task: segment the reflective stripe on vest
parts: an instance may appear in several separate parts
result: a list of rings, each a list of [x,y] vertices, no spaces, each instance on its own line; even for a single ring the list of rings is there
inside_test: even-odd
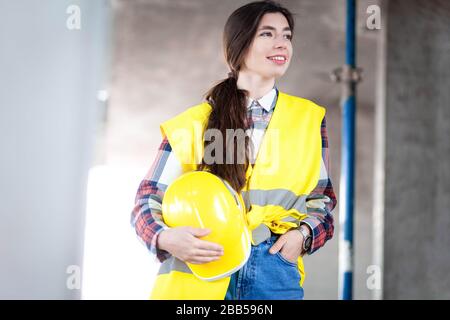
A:
[[[303,195],[297,196],[292,191],[285,189],[276,189],[272,190],[254,190],[242,191],[244,201],[248,210],[251,205],[265,206],[268,205],[275,205],[283,207],[285,210],[294,209],[300,212],[306,212],[306,201],[307,195]]]

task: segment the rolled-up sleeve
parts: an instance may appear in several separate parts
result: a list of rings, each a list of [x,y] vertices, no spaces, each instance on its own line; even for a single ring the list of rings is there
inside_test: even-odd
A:
[[[164,222],[162,215],[162,200],[168,185],[178,176],[182,174],[182,169],[174,154],[167,138],[165,136],[159,148],[158,153],[150,169],[145,177],[140,184],[135,199],[135,205],[131,214],[131,224],[134,228],[139,240],[147,247],[152,254],[155,254],[158,261],[162,262],[170,257],[170,253],[158,248],[158,236],[164,230],[169,228]]]
[[[310,250],[306,253],[311,254],[315,252],[320,248],[324,246],[325,243],[333,237],[334,231],[334,220],[332,215],[332,211],[335,207],[337,202],[329,172],[329,151],[327,130],[325,116],[321,125],[322,147],[322,160],[319,180],[317,185],[313,191],[308,196],[306,200],[307,212],[307,217],[300,222],[306,224],[311,228],[313,241]]]

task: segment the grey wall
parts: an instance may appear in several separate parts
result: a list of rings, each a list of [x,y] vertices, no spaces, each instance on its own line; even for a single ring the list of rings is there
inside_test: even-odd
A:
[[[69,265],[82,266],[83,232],[87,173],[93,156],[94,129],[99,113],[96,92],[101,89],[106,28],[108,9],[105,1],[54,1],[0,1],[0,10],[0,134],[1,155],[0,167],[0,299],[70,299],[80,297],[80,290],[68,290],[66,283],[68,276],[66,270]],[[66,26],[67,6],[77,4],[81,9],[81,30],[70,31]]]
[[[150,167],[160,142],[159,123],[202,101],[202,95],[217,81],[225,77],[228,71],[223,57],[221,40],[224,23],[231,12],[249,1],[176,0],[172,1],[146,0],[118,0],[114,2],[115,20],[114,31],[115,37],[111,99],[106,136],[106,160],[108,164],[143,167],[142,178]],[[280,90],[295,95],[309,98],[326,107],[330,149],[330,171],[337,196],[339,194],[340,146],[340,86],[330,81],[328,75],[335,68],[344,64],[345,44],[345,0],[303,0],[299,1],[280,1],[296,14],[297,25],[294,40],[294,55],[287,74],[277,83]],[[355,201],[355,254],[356,262],[355,285],[355,299],[370,298],[371,292],[366,288],[367,267],[372,264],[372,224],[373,120],[375,93],[375,68],[378,31],[366,30],[367,6],[379,1],[359,1],[358,16],[358,65],[364,68],[363,80],[358,89],[356,180],[357,197]],[[338,281],[338,206],[334,211],[336,226],[336,236],[323,248],[312,256],[305,259],[307,276],[305,290],[307,299],[337,299]]]
[[[446,1],[417,1],[393,0],[387,2],[387,26],[382,54],[384,61],[380,84],[383,88],[380,102],[377,109],[378,123],[383,122],[384,137],[376,148],[386,155],[376,163],[377,168],[385,167],[385,172],[380,182],[385,181],[379,191],[384,199],[379,209],[384,245],[384,250],[378,250],[379,261],[384,261],[384,299],[450,299],[450,293],[450,216],[450,68],[450,4]]]

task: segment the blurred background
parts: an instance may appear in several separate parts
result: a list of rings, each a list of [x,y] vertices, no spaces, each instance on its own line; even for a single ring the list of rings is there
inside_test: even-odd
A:
[[[0,200],[0,299],[148,299],[159,264],[138,240],[129,222],[137,187],[152,164],[161,140],[159,123],[202,101],[203,95],[216,81],[226,77],[228,70],[223,57],[221,38],[226,18],[238,7],[251,1],[226,0],[0,0]],[[357,4],[357,66],[364,70],[357,90],[354,253],[354,299],[450,299],[450,100],[450,2],[445,0],[359,0]],[[345,62],[345,0],[291,0],[281,2],[296,14],[294,53],[288,72],[276,84],[281,91],[310,99],[327,108],[327,121],[330,149],[330,172],[336,193],[339,198],[341,149],[341,85],[331,80],[330,74]],[[305,299],[338,299],[339,204],[334,210],[336,229],[334,238],[315,254],[306,258]],[[381,25],[377,28],[369,28],[370,6],[380,7]]]

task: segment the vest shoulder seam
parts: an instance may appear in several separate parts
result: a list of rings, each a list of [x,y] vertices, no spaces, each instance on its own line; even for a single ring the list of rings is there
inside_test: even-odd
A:
[[[173,121],[184,118],[185,117],[190,117],[196,120],[202,119],[206,118],[209,114],[209,110],[207,109],[208,103],[205,102],[189,107],[183,111],[177,114],[163,122],[163,123],[167,123]]]
[[[302,97],[291,95],[284,93],[285,95],[296,103],[301,104],[305,106],[305,105],[313,109],[319,110],[325,113],[326,113],[326,108],[320,105],[319,105],[313,101]]]

